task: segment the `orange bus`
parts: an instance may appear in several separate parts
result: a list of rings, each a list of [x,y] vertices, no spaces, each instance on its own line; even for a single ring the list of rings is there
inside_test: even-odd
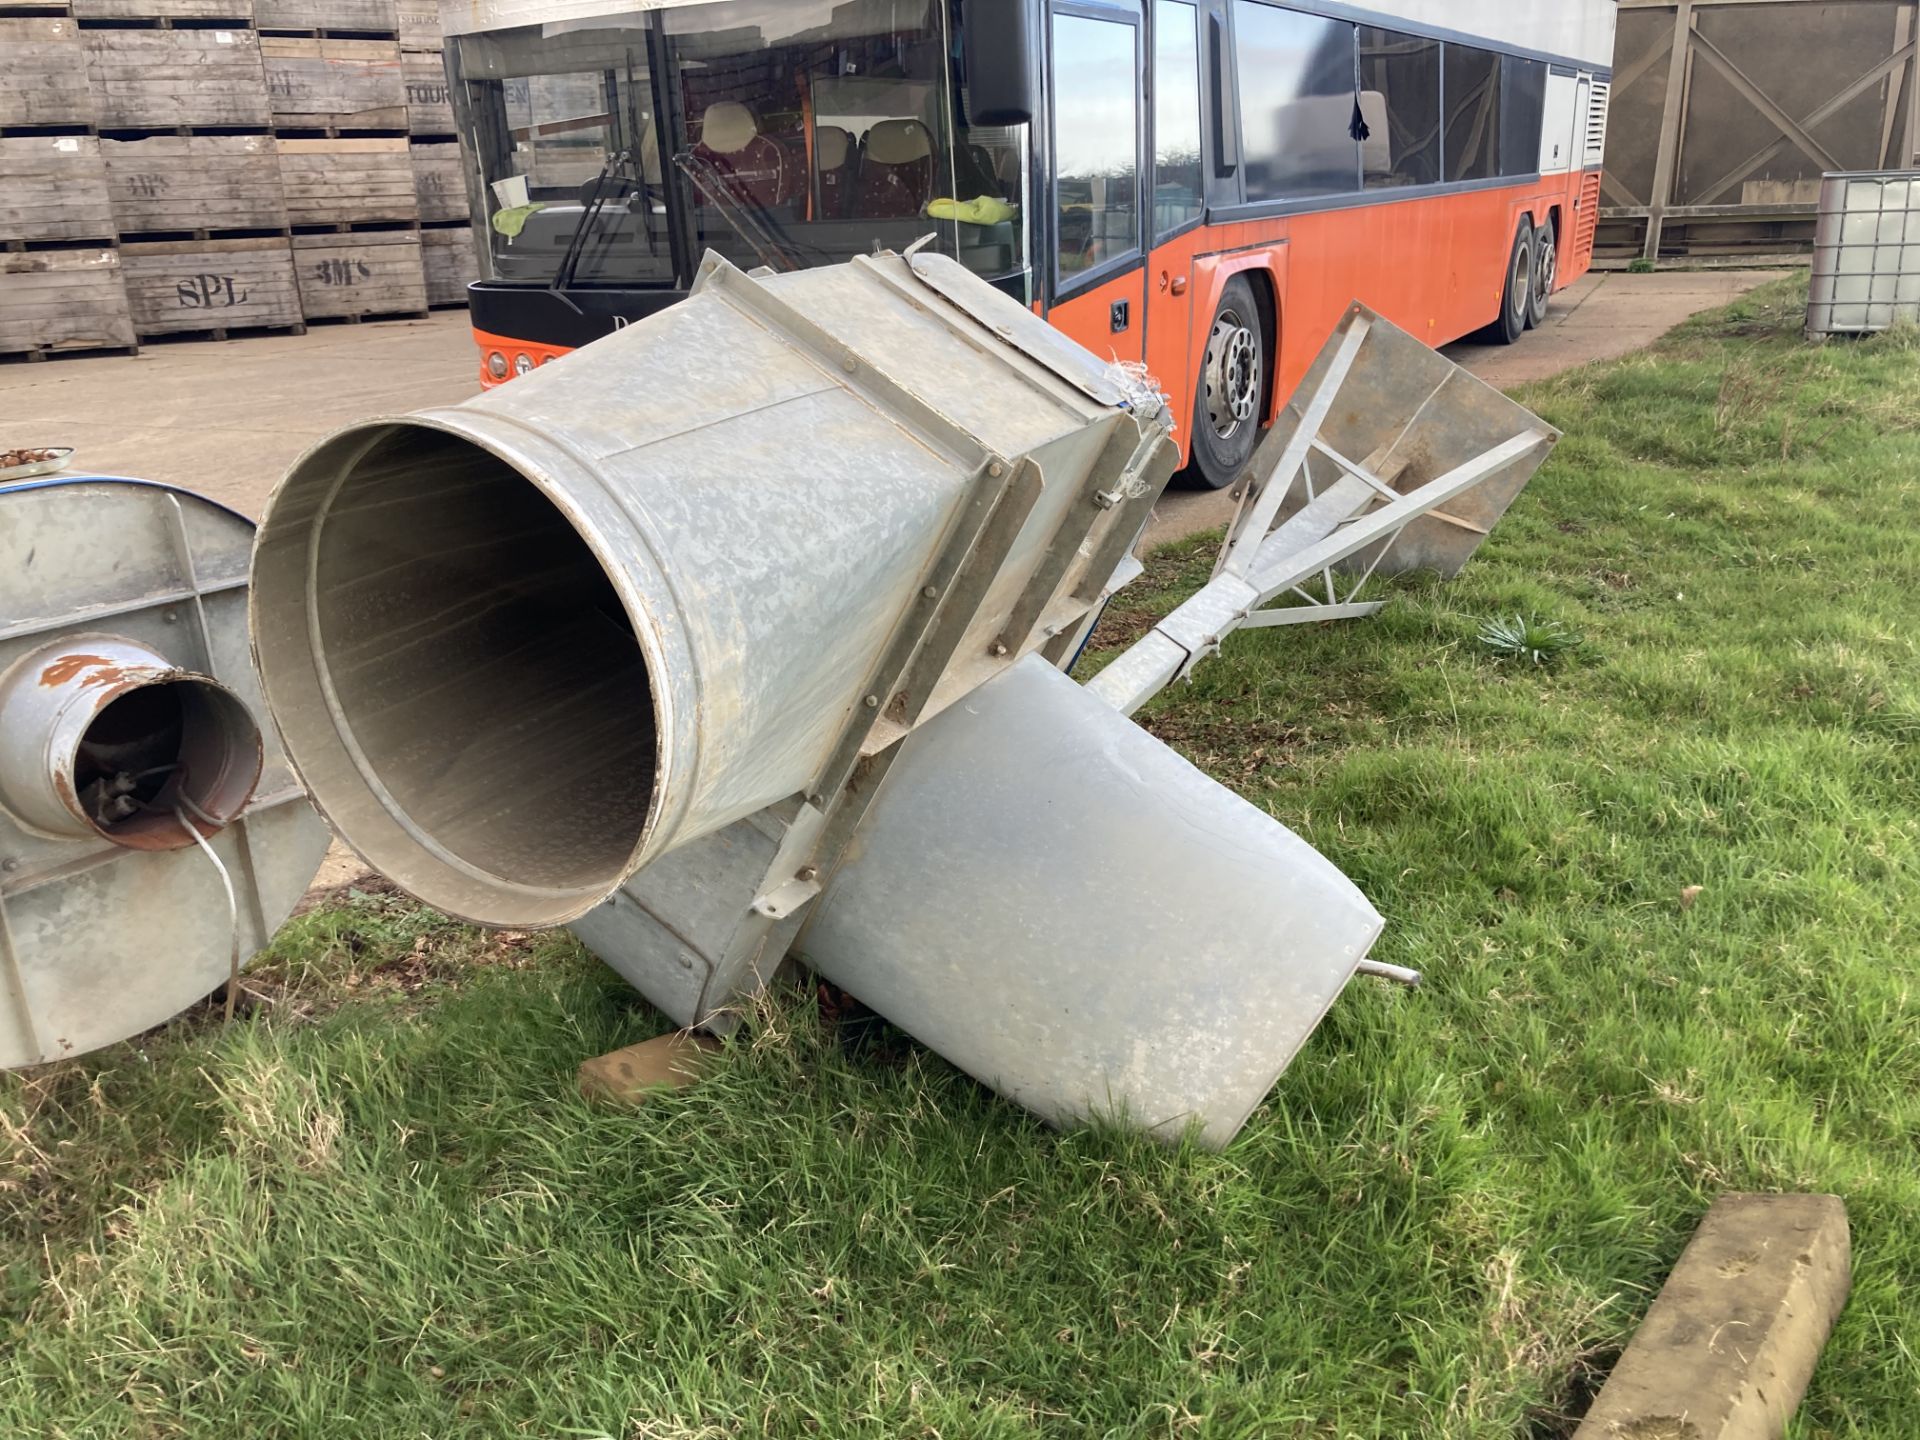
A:
[[[1377,5],[1218,0],[652,0],[639,10],[608,11],[607,0],[454,0],[444,11],[449,81],[471,169],[469,185],[484,277],[468,289],[483,384],[497,384],[684,296],[707,249],[747,268],[794,269],[935,237],[933,242],[1097,353],[1144,365],[1173,402],[1190,477],[1204,486],[1228,485],[1346,304],[1356,297],[1435,346],[1480,330],[1509,343],[1540,322],[1553,292],[1589,267],[1596,221],[1616,0],[1381,0]]]

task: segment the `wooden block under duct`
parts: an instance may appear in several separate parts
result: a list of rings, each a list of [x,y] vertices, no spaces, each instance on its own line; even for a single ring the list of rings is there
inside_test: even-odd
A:
[[[706,1036],[677,1031],[588,1060],[579,1067],[577,1084],[586,1098],[625,1104],[639,1104],[660,1090],[684,1088],[697,1082],[719,1051],[719,1043]]]

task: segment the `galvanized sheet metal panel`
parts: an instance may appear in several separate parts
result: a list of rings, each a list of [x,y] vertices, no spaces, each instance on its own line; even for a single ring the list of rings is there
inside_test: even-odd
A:
[[[1303,1044],[1380,931],[1382,918],[1334,865],[1270,817],[1207,776],[1035,656],[940,714],[910,740],[796,948],[811,965],[967,1071],[1056,1124],[1116,1111],[1167,1139],[1196,1124],[1204,1144],[1225,1145]]]

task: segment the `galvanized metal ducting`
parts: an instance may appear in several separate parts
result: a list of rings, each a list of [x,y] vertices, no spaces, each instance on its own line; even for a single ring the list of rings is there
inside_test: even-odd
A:
[[[1004,623],[1123,414],[955,314],[937,320],[899,256],[761,281],[712,261],[689,301],[471,402],[351,427],[303,456],[272,498],[258,538],[253,587],[254,644],[271,709],[294,762],[325,816],[366,861],[435,907],[483,923],[539,926],[574,920],[650,860],[812,786],[868,695],[876,663],[925,587],[925,576],[983,475],[1006,481],[1023,456],[1045,458],[1048,484],[977,622]],[[947,403],[937,411],[912,386],[916,372]]]

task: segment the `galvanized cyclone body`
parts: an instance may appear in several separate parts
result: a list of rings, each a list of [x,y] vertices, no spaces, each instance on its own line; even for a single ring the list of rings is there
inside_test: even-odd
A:
[[[1120,1110],[1167,1139],[1195,1125],[1206,1144],[1230,1139],[1363,959],[1381,919],[1334,865],[1061,674],[1096,620],[1175,458],[1161,404],[953,262],[910,253],[776,276],[745,276],[711,257],[690,300],[464,405],[353,427],[308,452],[274,495],[259,536],[253,584],[254,641],[276,725],[318,806],[365,859],[424,900],[487,924],[572,924],[596,952],[679,1023],[723,1029],[793,949],[978,1076],[1055,1122]]]
[[[313,879],[328,840],[270,738],[247,645],[245,592],[252,528],[245,519],[186,492],[135,481],[83,476],[0,488],[0,1067],[32,1064],[83,1053],[166,1021],[226,979],[235,931],[221,878],[199,847],[210,844],[237,888],[241,954],[263,947]]]

